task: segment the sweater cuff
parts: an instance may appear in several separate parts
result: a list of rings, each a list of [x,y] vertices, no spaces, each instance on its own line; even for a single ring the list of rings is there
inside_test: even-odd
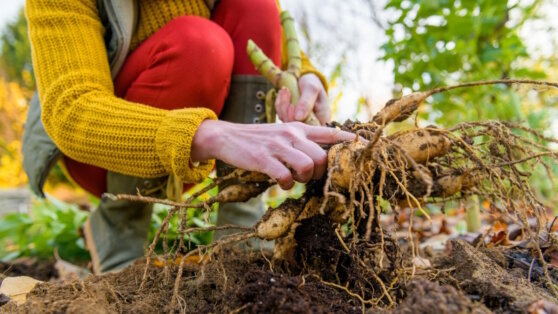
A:
[[[320,80],[326,92],[328,91],[328,82],[325,76],[314,67],[306,55],[303,54],[302,61],[300,76],[311,73],[316,75]]]
[[[215,161],[211,160],[204,163],[194,166],[190,159],[192,141],[196,131],[201,123],[208,118],[214,120],[218,118],[213,111],[205,108],[188,108],[184,109],[174,110],[168,112],[163,119],[163,121],[156,134],[156,151],[165,169],[169,173],[173,173],[185,183],[195,183],[204,180],[210,173],[213,170]]]

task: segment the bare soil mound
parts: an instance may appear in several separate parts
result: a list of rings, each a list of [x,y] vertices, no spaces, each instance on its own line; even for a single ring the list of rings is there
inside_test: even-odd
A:
[[[298,270],[288,269],[271,263],[268,256],[257,253],[247,253],[225,249],[204,265],[185,264],[179,289],[179,310],[186,313],[214,312],[219,313],[349,313],[375,312],[412,313],[496,313],[525,312],[537,302],[551,308],[555,307],[556,300],[540,281],[529,282],[523,269],[517,267],[507,256],[513,256],[513,250],[477,248],[462,240],[452,240],[450,254],[433,261],[434,268],[419,271],[408,281],[395,285],[399,296],[394,307],[377,306],[351,292],[349,282],[343,287],[341,279],[326,278],[328,271],[318,273],[316,268],[311,266]],[[150,266],[146,288],[139,290],[145,264],[140,261],[121,272],[99,276],[90,276],[83,281],[49,282],[38,285],[30,294],[26,303],[20,306],[10,303],[0,307],[2,313],[100,313],[140,313],[169,312],[176,270]],[[328,257],[321,262],[330,262],[329,268],[347,274],[338,267],[344,263],[326,253],[339,250],[335,246],[321,247],[322,255]]]

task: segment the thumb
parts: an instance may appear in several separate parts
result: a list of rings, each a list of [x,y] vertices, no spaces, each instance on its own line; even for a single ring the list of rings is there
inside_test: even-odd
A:
[[[302,89],[300,98],[296,106],[295,119],[299,121],[303,121],[309,114],[312,110],[314,106],[319,95],[319,90],[309,87],[311,88],[306,88]]]

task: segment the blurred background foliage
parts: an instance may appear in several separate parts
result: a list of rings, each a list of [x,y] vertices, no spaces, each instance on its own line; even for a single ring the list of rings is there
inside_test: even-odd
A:
[[[425,0],[421,1],[389,0],[385,8],[394,12],[386,30],[387,42],[381,46],[384,53],[382,60],[394,62],[394,97],[405,93],[472,81],[515,78],[532,79],[557,79],[548,75],[546,69],[558,66],[554,58],[533,60],[519,33],[526,21],[539,18],[537,13],[543,1],[493,1]],[[557,116],[557,91],[546,88],[539,89],[541,93],[529,86],[500,85],[483,86],[434,95],[427,106],[422,106],[418,119],[423,120],[422,125],[433,124],[449,128],[461,122],[496,119],[517,122],[536,130],[549,130],[552,122]],[[543,166],[536,168],[531,183],[543,198],[553,202],[557,191]],[[554,167],[554,176],[558,175],[558,169]]]
[[[31,91],[35,89],[35,84],[32,67],[31,56],[31,48],[28,38],[27,23],[22,9],[18,15],[17,19],[13,22],[6,25],[0,38],[1,46],[1,57],[0,64],[9,81],[13,81],[18,83],[27,90]]]
[[[554,0],[516,1],[403,0],[350,0],[330,6],[365,8],[368,13],[364,22],[355,18],[354,23],[369,23],[385,34],[385,40],[380,48],[380,60],[393,70],[392,94],[396,97],[404,93],[468,81],[505,78],[522,78],[558,80],[558,55],[534,55],[527,49],[524,36],[519,36],[526,22],[541,19],[541,8]],[[24,256],[51,258],[56,248],[62,258],[74,261],[83,261],[89,258],[81,237],[80,228],[97,201],[67,180],[57,167],[48,181],[49,198],[45,200],[34,200],[29,212],[13,213],[0,218],[0,259],[8,260]],[[421,109],[418,119],[420,125],[433,124],[450,127],[462,122],[478,120],[499,119],[520,122],[527,126],[550,133],[551,124],[558,116],[557,106],[558,92],[550,90],[501,85],[455,91],[436,95]],[[14,21],[3,27],[0,42],[0,188],[25,188],[26,179],[21,166],[21,139],[28,102],[35,89],[26,21],[22,11]],[[330,81],[330,96],[334,117],[339,117],[349,85],[359,85],[359,76],[352,74],[360,63],[370,62],[371,55],[359,56],[357,61],[351,53],[355,46],[367,44],[332,26],[340,20],[351,22],[351,18],[324,18],[312,11],[312,6],[297,2],[295,14],[304,48],[319,68],[323,68]],[[363,92],[352,105],[352,118],[367,119],[382,106],[375,105],[378,101]],[[551,203],[558,201],[556,188],[552,186],[542,170],[537,170],[533,184],[539,193]],[[215,211],[208,216],[193,208],[187,212],[190,226],[205,226],[215,222]],[[291,194],[272,189],[267,195],[268,204],[276,206],[289,195],[300,195],[304,188],[298,184]],[[155,206],[151,237],[169,210],[163,206]],[[192,234],[189,240],[192,246],[209,243],[212,238],[212,233]],[[203,197],[210,197],[216,191],[210,191]],[[353,10],[347,14],[359,14]],[[170,225],[176,227],[176,219]],[[401,123],[400,128],[409,127]],[[319,17],[310,22],[314,15]]]
[[[394,62],[394,76],[396,84],[395,95],[405,91],[431,89],[435,87],[471,81],[512,78],[546,79],[547,75],[542,67],[532,63],[527,48],[517,33],[526,21],[537,18],[536,12],[542,1],[535,1],[526,5],[521,2],[501,1],[459,1],[455,0],[439,1],[412,1],[390,0],[385,8],[395,11],[397,18],[390,21],[386,33],[388,40],[382,47],[384,53],[383,60],[390,60]],[[501,119],[511,121],[524,121],[531,127],[539,129],[548,128],[550,115],[545,114],[548,108],[544,101],[549,95],[541,94],[542,99],[529,99],[530,94],[525,90],[503,85],[497,85],[435,95],[431,106],[422,109],[421,118],[445,126],[451,126],[463,121],[494,119]]]

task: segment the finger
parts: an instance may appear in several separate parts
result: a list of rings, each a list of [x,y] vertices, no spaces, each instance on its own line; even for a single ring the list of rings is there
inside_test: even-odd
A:
[[[295,148],[301,151],[312,159],[314,164],[314,168],[313,175],[312,179],[318,180],[324,176],[327,166],[327,153],[317,144],[311,141],[304,139],[305,140],[296,141],[292,144]]]
[[[282,149],[278,154],[277,158],[284,162],[286,166],[292,170],[293,177],[295,181],[305,183],[309,181],[313,177],[314,169],[314,163],[312,159],[301,151],[294,148],[293,146],[289,148]]]
[[[288,114],[287,109],[289,108],[290,104],[290,99],[291,97],[290,92],[287,88],[283,88],[278,92],[275,104],[276,111],[281,121],[285,122],[289,121],[288,118]]]
[[[283,88],[281,89],[280,89],[277,95],[275,105],[277,114],[279,117],[281,121],[283,121],[287,120],[287,114],[286,109],[288,108],[287,105],[290,101],[290,94],[288,90],[289,89]]]
[[[294,183],[294,180],[291,172],[282,162],[277,159],[273,158],[265,158],[261,160],[263,166],[261,170],[256,170],[267,174],[271,178],[275,179],[278,183],[282,189],[287,190],[293,187]]]
[[[294,106],[289,104],[287,107],[287,114],[288,120],[289,122],[296,121],[295,116],[296,111],[296,107]]]
[[[301,89],[301,95],[299,100],[296,106],[296,110],[295,119],[298,121],[302,121],[306,118],[313,108],[319,95],[320,89],[312,85],[308,85]]]
[[[355,139],[356,135],[352,133],[333,128],[317,126],[313,126],[305,125],[305,131],[308,139],[314,142],[321,144],[332,144],[345,141],[350,141]]]
[[[317,101],[316,107],[315,105],[314,109],[316,116],[322,125],[324,125],[327,123],[331,122],[331,108],[330,108],[327,95],[325,91],[321,91]]]

